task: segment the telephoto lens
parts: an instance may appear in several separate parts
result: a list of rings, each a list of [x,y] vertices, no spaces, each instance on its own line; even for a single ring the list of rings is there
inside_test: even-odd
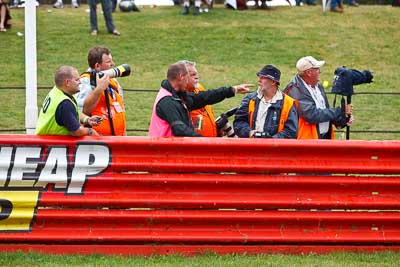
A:
[[[223,127],[222,129],[227,136],[231,138],[232,137],[236,137],[234,130],[231,126],[229,122],[227,122]]]
[[[116,67],[103,71],[97,72],[95,71],[94,70],[90,72],[90,83],[92,86],[96,86],[96,74],[98,73],[100,79],[101,78],[106,74],[109,75],[110,78],[122,77],[129,76],[131,72],[131,69],[129,65],[127,64],[123,64]]]

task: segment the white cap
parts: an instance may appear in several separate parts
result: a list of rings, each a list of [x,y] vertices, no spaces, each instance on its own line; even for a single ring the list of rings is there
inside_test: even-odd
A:
[[[299,72],[303,72],[309,69],[322,67],[325,63],[325,61],[319,61],[314,58],[315,57],[309,56],[308,56],[300,58],[297,62],[296,67],[298,71]]]

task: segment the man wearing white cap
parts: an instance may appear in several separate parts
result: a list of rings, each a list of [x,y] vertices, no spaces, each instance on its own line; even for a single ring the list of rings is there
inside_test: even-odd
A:
[[[343,117],[351,117],[347,121],[347,125],[352,124],[352,108],[351,104],[347,104],[343,113],[341,107],[333,108],[330,107],[323,86],[319,83],[321,68],[325,63],[325,61],[319,61],[310,55],[299,59],[297,62],[296,66],[298,73],[289,84],[285,87],[285,93],[297,100],[298,106],[299,122],[298,139],[334,139],[333,125],[339,128],[344,127],[343,122],[347,120]]]

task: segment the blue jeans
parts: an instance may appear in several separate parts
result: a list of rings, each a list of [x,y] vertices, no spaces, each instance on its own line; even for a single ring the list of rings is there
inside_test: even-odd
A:
[[[313,5],[314,4],[314,0],[307,0],[304,2],[308,5]],[[296,6],[300,6],[300,3],[303,1],[301,0],[296,0]]]
[[[341,0],[331,0],[330,7],[331,11],[332,10],[339,6],[342,2]]]
[[[100,0],[106,25],[108,33],[112,33],[114,31],[115,27],[113,23],[112,16],[112,5],[111,0]],[[97,18],[96,7],[97,1],[95,0],[88,0],[88,4],[90,9],[90,23],[91,31],[96,30],[98,30],[97,22]]]

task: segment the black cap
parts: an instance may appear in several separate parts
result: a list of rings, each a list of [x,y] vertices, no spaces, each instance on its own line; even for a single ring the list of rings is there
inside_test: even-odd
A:
[[[272,65],[266,65],[258,72],[256,73],[258,77],[259,76],[265,77],[277,82],[279,85],[280,77],[281,73],[279,69]]]

